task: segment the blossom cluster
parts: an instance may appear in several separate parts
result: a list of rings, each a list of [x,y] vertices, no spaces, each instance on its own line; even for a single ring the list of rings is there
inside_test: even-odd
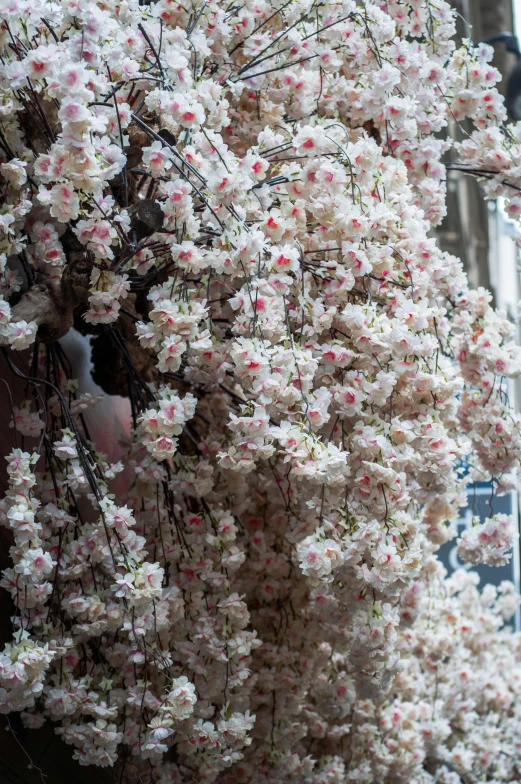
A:
[[[473,564],[483,563],[495,566],[502,566],[510,560],[515,537],[514,521],[510,515],[495,515],[491,518],[487,518],[484,523],[480,523],[478,518],[473,527],[465,530],[459,540],[457,550],[460,557],[466,562]]]
[[[115,766],[118,781],[248,784],[374,782],[436,784],[515,779],[521,764],[519,697],[521,641],[503,625],[518,605],[512,585],[478,591],[473,573],[447,577],[435,553],[452,536],[469,480],[489,481],[497,494],[515,487],[521,464],[521,421],[508,399],[508,381],[521,375],[521,355],[510,320],[493,308],[488,291],[470,289],[461,261],[439,249],[432,232],[445,216],[445,156],[452,145],[448,123],[468,120],[474,131],[457,149],[463,169],[486,178],[492,199],[516,187],[519,129],[508,125],[489,46],[455,42],[455,14],[445,0],[288,1],[156,3],[1,0],[0,69],[0,341],[9,362],[30,390],[12,409],[13,436],[26,439],[8,455],[9,489],[0,509],[15,544],[2,583],[14,600],[14,638],[0,656],[0,711],[18,710],[29,727],[51,720],[81,765]],[[104,389],[128,395],[132,414],[123,483],[113,481],[124,467],[99,452],[83,414],[97,399],[80,395],[59,339],[72,325],[92,337],[94,373]],[[513,520],[495,516],[470,528],[458,542],[459,553],[471,563],[506,563],[514,538]]]

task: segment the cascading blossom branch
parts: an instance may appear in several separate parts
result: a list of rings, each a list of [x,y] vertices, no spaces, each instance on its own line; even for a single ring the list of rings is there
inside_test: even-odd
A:
[[[116,781],[158,783],[430,784],[517,781],[521,774],[521,638],[503,626],[519,604],[512,584],[477,591],[474,573],[447,576],[435,553],[453,535],[468,480],[490,481],[497,495],[515,487],[521,463],[520,419],[509,405],[507,383],[521,373],[513,326],[482,289],[470,290],[460,261],[440,250],[430,232],[445,216],[445,156],[452,144],[447,122],[467,120],[475,128],[458,150],[461,169],[485,180],[489,198],[503,196],[513,217],[519,210],[521,131],[507,121],[488,45],[455,44],[455,14],[443,0],[249,1],[232,6],[218,0],[169,3],[0,0],[0,186],[0,341],[7,368],[25,380],[25,400],[12,400],[13,451],[7,456],[8,488],[0,513],[14,545],[1,583],[13,598],[13,638],[0,655],[0,711],[19,711],[28,728],[52,721],[81,764],[113,767]],[[91,337],[94,378],[106,392],[130,397],[132,417],[125,482],[113,483],[124,464],[111,464],[90,437],[83,415],[98,399],[80,392],[59,340],[73,327]],[[503,564],[509,559],[516,525],[498,514],[472,527],[458,542],[458,553],[470,563]]]

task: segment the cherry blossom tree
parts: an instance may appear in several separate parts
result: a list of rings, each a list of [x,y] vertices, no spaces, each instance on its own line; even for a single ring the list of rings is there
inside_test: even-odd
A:
[[[521,781],[521,637],[505,626],[520,601],[510,583],[478,590],[473,571],[448,576],[435,552],[452,537],[469,481],[490,481],[498,496],[515,487],[521,463],[520,419],[509,402],[507,382],[521,373],[515,328],[483,289],[471,290],[460,261],[439,249],[432,232],[445,216],[446,155],[453,146],[457,169],[482,180],[487,198],[503,198],[512,217],[521,215],[521,127],[508,123],[489,46],[455,42],[455,14],[444,0],[247,0],[243,3],[117,0],[1,0],[0,181],[0,334],[6,379],[21,378],[26,396],[12,400],[11,423],[17,446],[6,456],[9,487],[0,510],[14,543],[2,583],[13,599],[13,638],[0,655],[0,711],[18,711],[29,728],[50,721],[83,765],[113,766],[116,781],[153,783],[444,784]],[[60,340],[73,328],[91,337],[94,378],[105,392],[129,397],[132,423],[124,461],[112,464],[92,439],[83,415],[98,399],[79,390]],[[461,536],[457,552],[470,563],[503,564],[510,558],[516,527],[511,517],[493,515]],[[129,475],[125,493],[114,489],[124,462]],[[468,131],[459,145],[450,130],[465,120]]]

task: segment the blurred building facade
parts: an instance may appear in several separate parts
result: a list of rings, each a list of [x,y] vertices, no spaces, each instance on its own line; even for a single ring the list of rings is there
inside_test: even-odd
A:
[[[474,177],[455,171],[447,171],[447,215],[442,224],[435,232],[441,247],[462,260],[472,287],[484,286],[493,294],[495,306],[503,310],[508,318],[514,322],[516,318],[517,304],[521,298],[518,267],[518,250],[512,238],[513,224],[506,216],[501,202],[488,202],[483,198],[482,187]],[[470,38],[477,43],[503,32],[516,32],[516,20],[511,0],[450,0],[459,14],[458,31],[460,39]],[[502,497],[495,497],[490,481],[472,485],[469,494],[469,506],[461,509],[458,525],[458,534],[471,525],[474,514],[483,519],[491,512],[513,514],[519,523],[519,492],[512,492]],[[489,582],[497,585],[503,579],[512,580],[520,590],[520,547],[515,547],[512,562],[502,569],[487,567],[478,568],[482,583]],[[498,89],[505,95],[508,77],[517,62],[516,55],[507,51],[503,42],[496,42],[494,46],[494,64],[503,77]],[[440,550],[440,557],[449,572],[464,566],[457,557],[456,545],[453,540]],[[509,384],[508,393],[512,403],[519,412],[521,408],[521,381]],[[450,131],[454,138],[461,140],[472,130],[471,124],[453,124]],[[515,619],[515,628],[521,629],[521,614],[518,610]],[[518,14],[518,35],[521,35],[521,19]]]
[[[492,291],[497,303],[500,298],[495,287],[494,276],[490,270],[491,246],[495,243],[497,231],[489,225],[491,213],[480,192],[480,186],[474,178],[450,170],[447,183],[447,216],[437,233],[443,249],[463,260],[472,287],[484,286]],[[458,34],[460,39],[471,38],[475,43],[503,32],[515,32],[512,0],[450,0],[458,15]],[[516,63],[516,56],[506,50],[503,42],[494,43],[494,64],[504,77],[498,87],[504,95],[507,76]],[[464,138],[465,128],[461,129],[454,124],[452,132],[459,140]]]

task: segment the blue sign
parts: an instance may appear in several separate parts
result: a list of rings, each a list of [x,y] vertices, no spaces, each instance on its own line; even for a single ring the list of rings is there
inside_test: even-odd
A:
[[[473,517],[479,517],[481,522],[495,514],[508,514],[513,516],[517,525],[518,519],[517,496],[514,491],[502,496],[497,496],[493,493],[491,483],[478,482],[468,486],[468,506],[460,509],[460,516],[457,521],[457,537],[440,547],[437,555],[447,570],[449,575],[460,568],[476,571],[480,577],[480,588],[489,583],[498,587],[503,580],[508,580],[514,583],[518,592],[520,587],[519,574],[519,541],[514,542],[513,554],[509,563],[504,566],[496,567],[481,564],[476,566],[464,563],[459,559],[457,551],[457,540],[466,528],[471,528]],[[515,626],[519,628],[519,613],[516,613]]]

